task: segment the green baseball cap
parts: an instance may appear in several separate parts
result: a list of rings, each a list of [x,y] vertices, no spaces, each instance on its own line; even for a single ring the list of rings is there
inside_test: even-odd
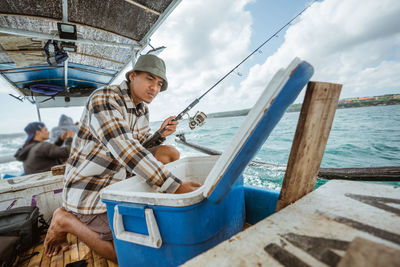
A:
[[[126,80],[129,81],[129,76],[132,72],[137,71],[141,71],[148,72],[161,78],[164,80],[163,84],[160,91],[164,91],[168,88],[168,83],[166,75],[166,66],[163,60],[155,55],[148,54],[146,55],[141,55],[138,59],[133,69],[125,74]]]

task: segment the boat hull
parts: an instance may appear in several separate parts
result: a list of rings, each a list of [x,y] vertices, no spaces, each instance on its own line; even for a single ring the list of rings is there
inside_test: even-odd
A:
[[[6,210],[17,207],[28,206],[35,206],[39,207],[40,213],[43,214],[45,220],[50,219],[55,209],[62,206],[63,175],[54,176],[49,172],[40,173],[12,178],[0,181],[0,210]]]

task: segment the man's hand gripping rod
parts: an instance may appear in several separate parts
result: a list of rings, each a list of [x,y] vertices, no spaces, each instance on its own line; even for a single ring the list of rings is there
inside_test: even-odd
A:
[[[158,131],[157,131],[143,143],[143,145],[145,148],[149,148],[154,146],[159,142],[157,141],[161,138],[161,134],[166,130],[165,126],[164,128]],[[204,94],[203,94],[200,98],[196,99],[184,110],[177,115],[172,121],[176,121],[179,120],[188,112],[197,104],[198,104],[202,96],[203,98]]]

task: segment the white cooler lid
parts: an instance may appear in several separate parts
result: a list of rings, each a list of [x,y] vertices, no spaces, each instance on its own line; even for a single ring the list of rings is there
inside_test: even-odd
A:
[[[231,141],[227,148],[220,157],[206,179],[204,189],[203,195],[213,202],[218,203],[227,195],[233,185],[241,175],[246,167],[262,146],[287,109],[295,100],[301,91],[303,87],[307,84],[313,73],[313,67],[308,63],[297,58],[295,58],[285,70],[279,70],[272,79],[256,103],[250,111],[243,123]]]

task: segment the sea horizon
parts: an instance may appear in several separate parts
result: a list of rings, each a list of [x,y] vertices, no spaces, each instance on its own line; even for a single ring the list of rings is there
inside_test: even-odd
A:
[[[245,111],[249,111],[250,109],[251,108],[247,109],[235,110],[216,112],[205,114],[210,118],[223,118],[238,117],[247,116],[247,112],[246,114],[242,113]],[[25,135],[26,137],[26,133],[22,130],[21,132],[4,133],[0,133],[0,140],[1,138],[2,137],[7,137],[10,135]],[[370,106],[342,107],[337,106],[339,107],[336,109],[347,109],[371,107],[377,106],[377,105]],[[301,111],[299,110],[291,110],[291,107],[294,106],[298,105],[302,105],[302,103],[297,103],[299,104],[292,104],[288,109],[286,112],[289,113],[295,112],[299,113]],[[230,115],[214,117],[213,115],[217,114],[226,113],[230,113],[234,114],[237,113],[238,111],[241,115]],[[384,104],[378,106],[382,106],[400,105],[400,103],[396,103],[394,104]],[[151,121],[150,124],[160,123],[164,121]],[[189,119],[185,118],[184,118],[180,121],[182,122],[186,121]],[[373,97],[377,97],[386,96],[384,95],[381,95],[377,96],[370,96]],[[348,99],[356,99],[356,97],[352,98],[345,98]],[[399,95],[400,97],[400,94],[389,94],[392,95]],[[367,97],[357,97],[360,98],[368,98],[369,96]],[[340,99],[340,101],[344,101],[346,99]]]

